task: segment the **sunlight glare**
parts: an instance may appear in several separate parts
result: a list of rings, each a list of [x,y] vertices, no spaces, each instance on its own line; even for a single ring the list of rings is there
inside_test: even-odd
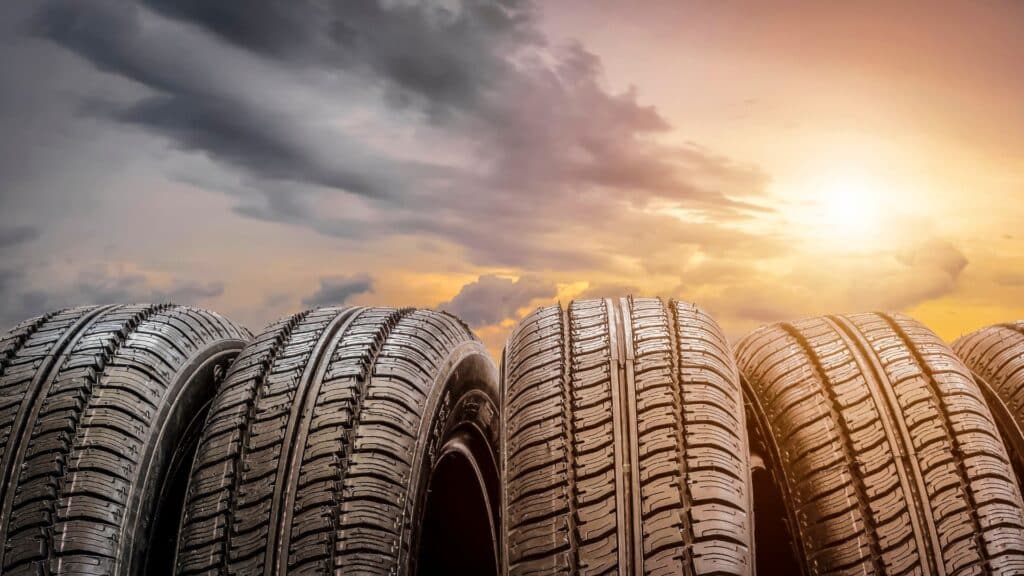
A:
[[[802,231],[802,235],[812,246],[829,251],[856,252],[871,252],[892,238],[885,232],[891,215],[886,212],[894,208],[893,187],[870,176],[868,170],[831,170],[805,179],[789,188],[797,201],[789,210],[789,220]]]
[[[864,237],[874,232],[882,215],[878,205],[877,190],[864,181],[859,181],[848,178],[828,182],[821,191],[819,200],[823,224],[835,234],[846,237]]]

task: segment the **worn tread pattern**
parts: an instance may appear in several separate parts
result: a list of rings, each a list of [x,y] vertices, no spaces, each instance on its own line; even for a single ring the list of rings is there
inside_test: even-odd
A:
[[[163,479],[152,475],[153,457],[146,454],[163,435],[178,394],[213,397],[212,382],[192,382],[192,372],[179,372],[212,349],[228,341],[238,351],[250,334],[212,312],[169,304],[80,307],[51,313],[21,323],[0,340],[0,457],[4,476],[0,491],[0,532],[3,536],[2,571],[8,575],[126,573],[141,536],[126,532],[133,516],[152,517],[156,510],[133,510],[149,501],[139,494],[158,491]]]
[[[614,300],[585,300],[541,308],[524,318],[509,339],[504,351],[503,387],[505,516],[506,572],[512,574],[750,574],[753,570],[751,500],[749,459],[739,378],[727,343],[715,322],[698,308],[684,302],[625,298]]]
[[[985,327],[958,339],[952,345],[953,349],[974,375],[986,398],[1009,450],[1020,483],[1024,483],[1024,320]]]
[[[409,570],[414,499],[410,486],[416,464],[419,432],[432,423],[423,411],[444,382],[434,384],[456,349],[469,343],[483,355],[483,349],[467,327],[451,315],[427,310],[353,307],[318,309],[301,313],[272,325],[240,354],[212,406],[203,431],[188,490],[178,546],[178,574],[401,574]]]
[[[787,485],[788,506],[809,574],[1020,574],[1024,569],[1024,511],[1008,458],[981,393],[962,364],[937,336],[909,317],[874,313],[815,318],[761,328],[737,344],[737,357],[747,391],[778,450],[778,460],[770,464]]]

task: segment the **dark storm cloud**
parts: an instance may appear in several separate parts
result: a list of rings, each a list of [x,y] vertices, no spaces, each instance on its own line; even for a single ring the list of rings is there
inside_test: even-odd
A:
[[[585,263],[586,244],[565,241],[566,228],[576,227],[590,238],[598,227],[629,237],[655,227],[645,210],[651,206],[677,206],[714,221],[738,220],[761,208],[741,200],[762,193],[765,175],[695,146],[669,146],[656,139],[673,128],[655,108],[641,104],[634,89],[615,94],[603,86],[600,59],[578,43],[552,45],[541,32],[534,4],[526,1],[434,3],[346,3],[253,1],[243,5],[182,0],[145,0],[137,3],[48,1],[34,16],[34,32],[80,55],[101,70],[129,79],[150,91],[133,102],[90,101],[88,111],[162,135],[181,149],[200,152],[251,177],[235,209],[244,216],[305,226],[329,235],[354,238],[400,233],[439,236],[464,249],[472,263],[536,268]],[[416,153],[398,153],[364,144],[377,133],[326,122],[326,118],[354,113],[367,104],[343,87],[376,88],[394,112],[376,120],[384,124],[421,122],[427,135],[413,135]],[[711,224],[682,230],[688,223],[656,219],[659,231],[703,246],[721,238]],[[365,200],[359,216],[325,214],[311,198],[322,193]],[[292,95],[311,93],[330,103],[327,110],[296,110]],[[618,243],[611,252],[645,257],[637,244]],[[454,160],[433,154],[447,144],[460,151]],[[743,233],[724,234],[729,245],[744,241]]]
[[[40,236],[40,232],[38,228],[31,226],[11,226],[9,227],[0,227],[0,249],[7,248],[30,242]]]
[[[324,277],[320,279],[320,286],[317,291],[302,300],[303,305],[311,307],[331,306],[344,304],[350,298],[357,295],[373,291],[373,279],[364,274],[358,275]]]
[[[144,127],[170,138],[181,148],[209,153],[225,163],[244,169],[261,178],[290,180],[335,188],[358,195],[377,196],[386,194],[387,180],[331,160],[317,153],[312,135],[298,131],[292,120],[280,111],[255,104],[248,91],[268,88],[240,83],[232,85],[221,84],[201,62],[207,55],[202,50],[216,50],[216,45],[188,46],[171,32],[156,34],[144,28],[143,9],[130,3],[99,1],[90,3],[52,2],[45,4],[34,16],[31,27],[35,33],[69,49],[90,61],[100,70],[120,75],[149,88],[156,93],[128,104],[93,100],[83,103],[85,112]]]
[[[451,301],[440,304],[438,308],[455,314],[473,327],[478,327],[496,324],[508,318],[515,318],[518,310],[539,299],[553,299],[557,294],[557,289],[554,283],[535,276],[524,276],[516,280],[493,275],[479,276],[477,281],[464,285],[460,291]]]
[[[523,43],[539,40],[530,3],[518,0],[469,0],[446,7],[430,3],[393,3],[386,7],[375,1],[325,3],[309,0],[284,3],[273,0],[248,1],[242,9],[230,5],[192,0],[143,0],[144,4],[167,16],[193,23],[240,47],[293,64],[363,70],[387,81],[398,99],[423,98],[434,113],[479,105],[482,93],[492,87],[497,80],[510,72],[506,53]]]

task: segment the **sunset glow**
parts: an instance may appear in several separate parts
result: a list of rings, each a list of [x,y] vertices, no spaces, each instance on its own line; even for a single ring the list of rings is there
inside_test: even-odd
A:
[[[43,310],[84,301],[171,299],[215,308],[255,329],[281,315],[328,302],[440,307],[462,314],[493,350],[524,311],[557,300],[625,292],[693,300],[710,311],[733,339],[764,323],[813,314],[882,309],[910,312],[949,339],[989,323],[1024,318],[1024,73],[1024,7],[1017,2],[791,3],[622,2],[573,0],[549,3],[507,3],[498,11],[481,2],[384,3],[335,15],[353,37],[343,43],[319,15],[282,20],[272,9],[252,11],[253,34],[242,34],[192,4],[96,2],[86,20],[80,2],[8,3],[2,7],[0,68],[11,80],[2,101],[2,170],[0,305],[5,326]]]

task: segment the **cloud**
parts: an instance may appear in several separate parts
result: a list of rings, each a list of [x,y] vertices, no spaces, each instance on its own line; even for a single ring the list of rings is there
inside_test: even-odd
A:
[[[479,276],[477,281],[464,285],[452,300],[440,304],[438,308],[455,314],[474,327],[493,325],[509,318],[515,318],[519,309],[526,307],[536,300],[554,298],[557,294],[557,288],[554,283],[535,276],[523,276],[516,280],[491,274]]]
[[[997,285],[1008,287],[1019,287],[1024,286],[1024,274],[1015,270],[1001,270],[995,273],[994,278]]]
[[[636,286],[631,284],[610,284],[604,283],[594,284],[592,283],[582,292],[574,297],[580,300],[598,298],[617,298],[632,295],[638,297],[643,297],[654,296],[645,292]]]
[[[154,291],[155,296],[154,301],[167,301],[182,304],[194,304],[219,297],[224,294],[224,284],[221,282],[213,282],[205,283],[190,281],[174,283],[167,291]]]
[[[220,282],[173,281],[169,283],[160,281],[154,274],[120,266],[83,264],[70,279],[64,281],[48,276],[42,279],[33,277],[28,268],[14,267],[0,270],[0,325],[9,326],[28,318],[48,311],[70,306],[139,303],[158,303],[169,302],[186,305],[201,305],[224,294],[224,285]]]
[[[347,276],[332,276],[320,278],[320,286],[318,290],[302,300],[303,305],[311,307],[331,306],[344,304],[351,297],[373,291],[373,280],[365,274]]]
[[[960,278],[969,261],[960,249],[948,241],[930,237],[898,250],[874,253],[832,254],[826,266],[812,258],[805,258],[785,269],[761,270],[750,263],[733,265],[714,263],[707,273],[699,267],[691,271],[684,284],[677,289],[677,294],[704,306],[732,329],[730,336],[737,336],[758,325],[813,315],[868,311],[906,311],[922,303],[952,294],[958,287]]]
[[[169,17],[195,24],[242,48],[292,65],[325,67],[365,73],[388,83],[398,104],[418,97],[438,115],[480,105],[499,79],[510,72],[507,51],[539,41],[532,3],[518,0],[471,0],[443,4],[430,2],[408,3],[367,2],[336,4],[302,0],[284,6],[273,0],[248,1],[244,9],[193,1],[144,0],[144,4]]]
[[[31,226],[21,226],[0,227],[0,249],[8,248],[30,242],[40,236],[40,232],[38,228]]]
[[[603,85],[601,60],[579,43],[558,44],[542,33],[536,4],[527,1],[418,3],[391,2],[325,3],[302,0],[283,8],[277,2],[262,0],[239,6],[190,1],[147,0],[130,3],[49,1],[35,13],[34,32],[82,57],[99,69],[144,89],[135,99],[88,99],[86,112],[156,134],[185,151],[204,154],[247,180],[227,193],[238,198],[237,214],[310,228],[323,234],[362,241],[386,235],[427,235],[453,242],[475,264],[549,269],[569,263],[585,264],[596,237],[593,221],[628,236],[657,228],[697,246],[711,246],[723,236],[719,222],[742,220],[765,209],[746,200],[761,195],[768,177],[759,171],[694,145],[668,145],[658,139],[673,128],[656,108],[642,104],[634,88],[614,93]],[[604,248],[614,255],[643,260],[647,246],[623,241]],[[663,217],[659,210],[683,207],[704,224]]]
[[[285,89],[291,79],[285,74],[260,75],[270,71],[181,25],[155,18],[133,3],[98,1],[87,6],[73,2],[48,2],[33,16],[33,32],[82,56],[102,71],[116,74],[148,88],[149,94],[130,102],[88,98],[83,102],[83,112],[147,129],[170,139],[182,149],[211,154],[215,159],[269,181],[294,181],[333,188],[361,196],[384,195],[390,184],[384,170],[363,170],[360,166],[378,167],[379,162],[366,162],[354,152],[359,145],[348,142],[340,132],[325,135],[310,127],[316,119],[295,117],[295,110],[267,104],[266,92]],[[272,206],[282,210],[281,219],[306,215],[297,211],[298,202],[278,202]],[[345,151],[348,163],[335,161],[321,146],[326,139],[337,152]]]

